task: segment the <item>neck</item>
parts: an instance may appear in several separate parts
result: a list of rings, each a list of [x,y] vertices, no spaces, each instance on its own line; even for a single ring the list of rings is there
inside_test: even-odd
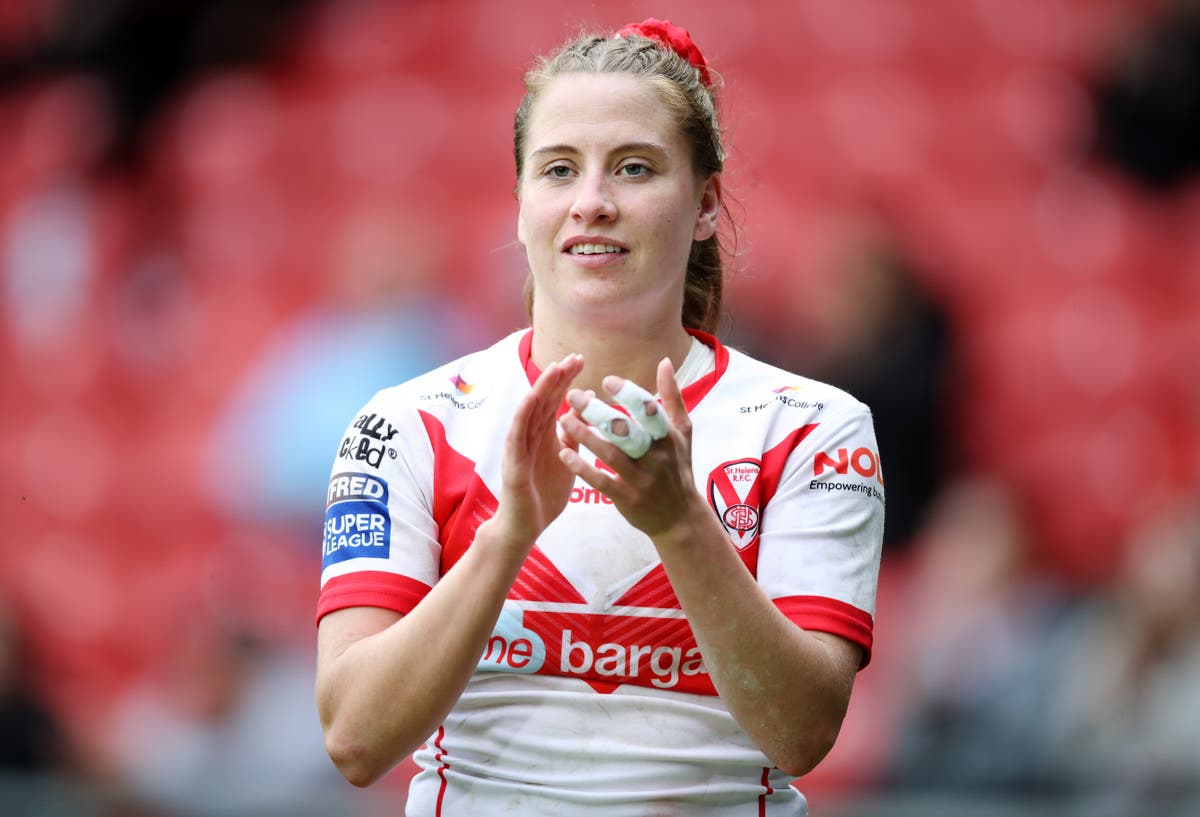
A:
[[[595,390],[599,395],[602,379],[608,375],[615,375],[632,380],[652,393],[657,391],[656,374],[659,361],[668,356],[677,370],[690,350],[691,339],[679,322],[639,327],[636,331],[626,327],[606,329],[593,326],[562,325],[550,320],[542,321],[535,318],[531,360],[541,369],[571,353],[583,354],[585,367],[573,384],[577,388]]]

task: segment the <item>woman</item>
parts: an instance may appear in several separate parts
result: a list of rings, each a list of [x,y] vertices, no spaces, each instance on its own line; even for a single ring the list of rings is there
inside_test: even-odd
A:
[[[814,767],[834,743],[856,673],[868,658],[882,525],[882,484],[868,409],[848,395],[727,350],[712,335],[720,301],[721,144],[708,65],[684,29],[650,19],[610,36],[582,36],[530,70],[515,127],[519,236],[532,269],[527,289],[532,328],[374,397],[346,431],[330,485],[319,612],[318,705],[331,757],[351,783],[369,785],[412,751],[423,770],[410,786],[408,814],[803,815],[805,799],[787,783]]]

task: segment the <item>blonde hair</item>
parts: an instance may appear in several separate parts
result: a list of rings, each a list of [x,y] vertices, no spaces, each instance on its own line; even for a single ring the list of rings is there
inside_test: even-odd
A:
[[[524,170],[524,155],[532,109],[544,88],[557,76],[570,73],[625,73],[644,78],[654,87],[674,117],[691,149],[693,166],[698,175],[705,178],[723,170],[725,155],[713,88],[704,84],[697,69],[673,51],[654,40],[635,35],[614,37],[584,33],[549,55],[537,58],[524,77],[526,93],[516,111],[514,122],[514,151],[518,186]],[[715,234],[708,239],[693,242],[688,262],[681,319],[684,326],[711,333],[716,331],[720,318],[723,284],[723,258],[720,238]],[[527,313],[532,314],[533,279],[526,279],[524,295]]]

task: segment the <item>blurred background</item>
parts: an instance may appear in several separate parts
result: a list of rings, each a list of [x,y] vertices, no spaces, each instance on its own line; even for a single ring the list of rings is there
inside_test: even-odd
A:
[[[873,406],[888,483],[888,519],[873,663],[861,674],[839,745],[801,785],[817,815],[1198,815],[1200,810],[1200,2],[1161,0],[797,0],[761,3],[327,0],[10,0],[0,3],[0,707],[0,813],[116,817],[397,814],[411,767],[362,792],[341,781],[324,755],[312,697],[320,529],[327,476],[342,428],[371,393],[521,327],[524,259],[516,240],[511,125],[526,65],[587,23],[612,28],[653,15],[687,27],[723,78],[734,253],[723,338],[771,362],[843,386]]]

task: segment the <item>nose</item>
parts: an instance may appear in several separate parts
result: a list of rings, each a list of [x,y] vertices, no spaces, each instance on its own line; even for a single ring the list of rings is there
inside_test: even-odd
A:
[[[571,208],[570,215],[573,220],[585,224],[609,222],[615,220],[617,213],[607,178],[602,173],[594,173],[581,176],[576,190],[577,194]]]

